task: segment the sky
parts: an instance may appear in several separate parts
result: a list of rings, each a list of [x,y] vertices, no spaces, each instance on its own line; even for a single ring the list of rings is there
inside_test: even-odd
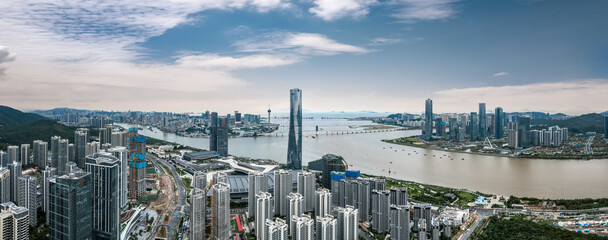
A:
[[[505,112],[528,111],[576,114],[608,111],[608,0],[571,1],[559,0],[487,0],[469,1],[447,0],[102,0],[2,0],[0,4],[0,104],[24,110],[47,109],[58,107],[120,111],[129,110],[187,112],[216,111],[221,113],[240,112],[263,114],[269,106],[276,112],[289,111],[289,88],[302,88],[305,111],[366,111],[419,113],[424,111],[424,99],[433,98],[435,112],[477,112],[478,102],[485,102],[489,110],[501,106]]]

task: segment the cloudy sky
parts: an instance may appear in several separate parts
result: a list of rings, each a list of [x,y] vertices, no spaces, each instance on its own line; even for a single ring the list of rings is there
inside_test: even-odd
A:
[[[0,4],[0,104],[25,110],[64,107],[111,110],[148,110],[182,112],[199,112],[207,109],[225,113],[233,111],[263,113],[269,105],[278,111],[287,110],[289,88],[303,88],[303,107],[310,111],[355,111],[364,110],[417,113],[423,111],[425,98],[433,98],[437,112],[476,112],[478,102],[486,102],[489,110],[501,105],[507,112],[533,110],[576,114],[608,110],[608,0],[575,1],[503,0],[460,1],[456,0],[102,0],[2,0]]]

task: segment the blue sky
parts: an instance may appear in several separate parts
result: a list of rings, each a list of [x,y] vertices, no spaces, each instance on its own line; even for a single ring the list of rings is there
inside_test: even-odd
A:
[[[576,114],[607,110],[608,94],[608,24],[608,1],[562,1],[488,0],[484,1],[426,0],[173,0],[163,1],[107,0],[94,3],[82,0],[67,0],[60,3],[50,0],[10,0],[0,3],[0,103],[22,109],[38,109],[68,107],[111,110],[202,111],[206,109],[227,113],[233,111],[263,113],[269,104],[278,111],[287,110],[289,88],[303,88],[304,108],[313,111],[350,111],[367,110],[416,113],[422,111],[424,99],[433,98],[438,112],[468,112],[476,110],[478,102],[486,102],[489,110],[501,105],[507,112],[535,110]]]

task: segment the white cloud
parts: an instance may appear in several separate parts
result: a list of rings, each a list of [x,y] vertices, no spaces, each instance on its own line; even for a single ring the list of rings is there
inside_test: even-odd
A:
[[[309,12],[326,21],[331,21],[345,17],[349,17],[357,19],[367,15],[369,11],[370,6],[378,2],[375,0],[314,0],[313,4],[316,5],[309,9]]]
[[[506,72],[497,72],[499,73],[494,73],[493,76],[495,77],[506,76],[511,74],[507,72]]]
[[[375,38],[373,39],[372,39],[369,45],[375,46],[388,45],[394,44],[402,42],[402,39],[381,38]]]
[[[14,61],[16,57],[15,54],[11,53],[8,48],[4,46],[0,46],[0,64],[6,63],[9,62]],[[3,76],[5,71],[6,71],[6,68],[1,65],[0,66],[0,77],[2,77]]]
[[[241,52],[282,52],[286,51],[293,52],[304,55],[334,55],[340,53],[366,53],[370,51],[364,48],[348,44],[340,43],[325,36],[320,34],[308,33],[278,32],[264,35],[263,34],[262,38],[240,41],[234,44]]]
[[[446,19],[452,17],[456,14],[456,10],[454,8],[454,3],[460,0],[395,0],[389,3],[394,4],[397,9],[391,16],[405,22],[425,21]]]
[[[246,68],[274,67],[288,65],[298,62],[300,60],[295,56],[284,56],[264,54],[258,54],[238,57],[226,56],[220,56],[216,54],[203,54],[201,55],[192,55],[179,58],[176,62],[184,66],[197,67],[205,69],[226,70],[232,70]]]
[[[501,107],[508,112],[530,110],[531,106],[537,111],[546,111],[563,112],[571,114],[577,114],[606,111],[605,106],[597,103],[603,103],[608,102],[608,95],[604,94],[608,91],[608,79],[593,79],[587,80],[547,83],[539,83],[520,85],[510,85],[495,87],[487,87],[452,89],[439,91],[435,92],[434,102],[440,109],[449,109],[448,111],[468,112],[474,110],[479,102],[485,102],[490,108]]]

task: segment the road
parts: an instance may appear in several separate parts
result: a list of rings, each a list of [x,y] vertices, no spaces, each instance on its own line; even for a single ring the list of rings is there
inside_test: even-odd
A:
[[[178,174],[173,166],[151,154],[148,154],[151,160],[157,164],[161,164],[168,169],[169,169],[174,177],[173,181],[177,183],[178,189],[178,201],[175,208],[172,212],[170,216],[170,220],[168,224],[160,224],[156,227],[154,237],[159,230],[161,226],[167,226],[167,235],[168,239],[174,239],[176,234],[179,235],[179,233],[182,229],[182,226],[179,226],[180,221],[185,214],[182,210],[183,208],[188,206],[186,194],[186,190]]]

